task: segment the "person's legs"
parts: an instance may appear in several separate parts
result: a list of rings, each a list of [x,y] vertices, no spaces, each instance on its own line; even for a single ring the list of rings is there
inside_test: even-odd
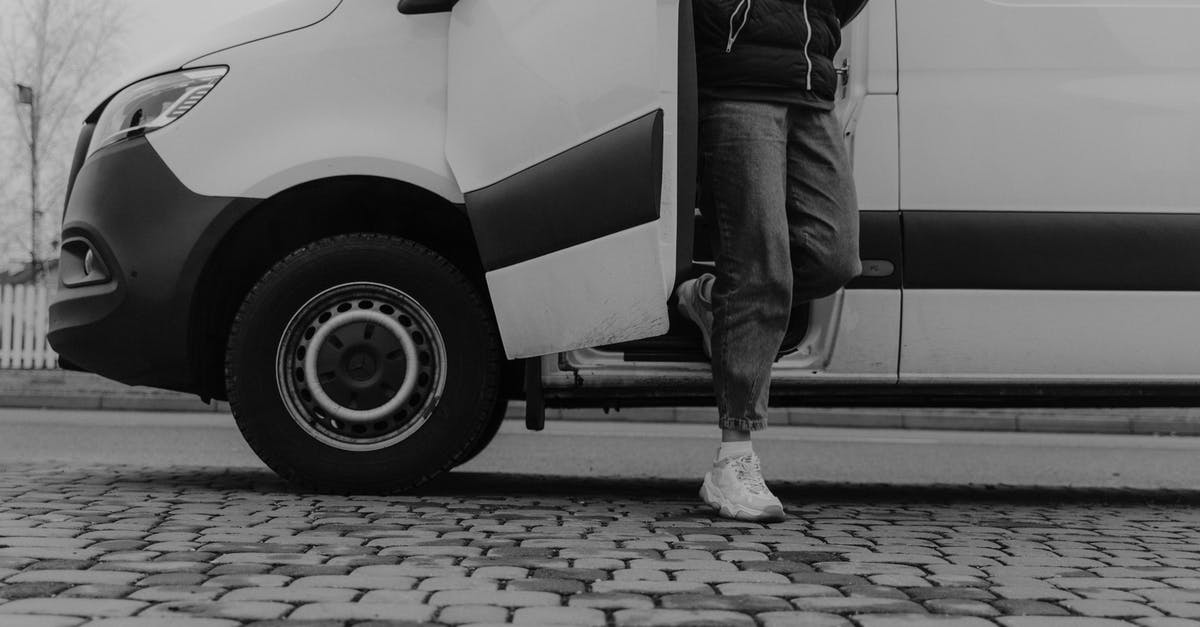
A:
[[[862,272],[859,250],[859,216],[851,163],[840,122],[835,113],[794,106],[789,113],[787,169],[787,209],[793,281],[792,301],[794,307],[804,306],[808,302],[834,293]]]
[[[726,516],[754,520],[782,519],[783,508],[762,482],[760,465],[750,446],[751,432],[766,428],[771,368],[788,323],[792,298],[786,203],[787,175],[787,106],[777,104],[733,101],[711,101],[702,106],[700,135],[702,184],[705,198],[702,207],[716,231],[716,278],[685,283],[680,290],[681,310],[703,327],[711,323],[711,351],[715,391],[723,443],[712,472],[707,475],[701,491],[703,498]]]
[[[739,435],[767,427],[767,404],[771,368],[787,325],[791,300],[791,281],[786,204],[787,172],[787,107],[779,104],[731,101],[706,102],[701,119],[701,173],[706,190],[706,204],[717,238],[715,279],[711,284],[713,374],[720,426],[727,434],[726,439],[739,439]]]

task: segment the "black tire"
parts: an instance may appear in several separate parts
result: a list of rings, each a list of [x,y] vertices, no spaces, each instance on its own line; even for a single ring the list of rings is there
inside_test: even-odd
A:
[[[446,258],[414,242],[384,235],[354,234],[326,238],[294,252],[265,274],[247,296],[234,320],[226,351],[225,374],[230,403],[239,429],[255,453],[281,477],[313,491],[346,493],[388,493],[411,489],[447,470],[476,447],[489,428],[497,406],[501,358],[496,327],[475,285]],[[377,418],[366,417],[371,412],[387,414]]]
[[[484,429],[480,436],[475,443],[464,455],[460,460],[455,463],[455,467],[461,466],[471,461],[486,449],[494,439],[501,427],[507,412],[509,402],[506,400],[497,403],[490,422]]]

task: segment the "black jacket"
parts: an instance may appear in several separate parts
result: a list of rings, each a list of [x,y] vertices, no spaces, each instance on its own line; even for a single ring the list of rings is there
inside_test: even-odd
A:
[[[837,78],[832,59],[841,44],[841,28],[860,12],[868,0],[695,0],[695,26],[700,89],[706,94],[771,92],[810,93],[823,100],[832,101],[836,94]]]

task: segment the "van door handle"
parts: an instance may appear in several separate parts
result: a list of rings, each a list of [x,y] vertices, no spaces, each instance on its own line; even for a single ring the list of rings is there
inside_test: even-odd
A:
[[[842,87],[848,86],[850,77],[850,65],[848,60],[843,60],[842,66],[836,69],[836,74]]]
[[[449,12],[454,7],[458,0],[399,0],[398,9],[400,13],[410,15]]]

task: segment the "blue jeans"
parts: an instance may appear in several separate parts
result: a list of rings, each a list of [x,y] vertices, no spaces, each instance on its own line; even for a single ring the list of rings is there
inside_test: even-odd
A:
[[[758,430],[766,428],[771,370],[794,308],[806,305],[809,301],[833,294],[861,272],[859,253],[859,218],[851,164],[840,123],[835,113],[810,107],[751,101],[707,100],[700,105],[700,142],[701,210],[714,226],[716,272],[710,296],[714,319],[712,341],[714,384],[721,429]]]

